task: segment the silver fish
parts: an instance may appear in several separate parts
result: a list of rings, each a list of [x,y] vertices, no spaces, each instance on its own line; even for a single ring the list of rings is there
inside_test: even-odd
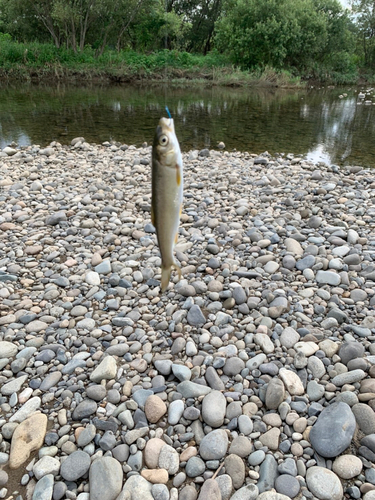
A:
[[[165,291],[169,284],[172,268],[176,269],[180,280],[181,271],[173,256],[173,250],[178,238],[178,230],[182,208],[183,192],[183,165],[181,152],[175,132],[173,118],[161,118],[156,129],[152,150],[152,208],[151,212],[152,222],[155,227],[162,260],[161,290]]]

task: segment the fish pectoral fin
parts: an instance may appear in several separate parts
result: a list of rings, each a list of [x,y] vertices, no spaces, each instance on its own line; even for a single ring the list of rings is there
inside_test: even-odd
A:
[[[177,163],[176,166],[176,175],[177,185],[180,186],[181,184],[182,177],[181,174],[181,168]]]
[[[155,226],[155,217],[153,207],[151,207],[151,221],[154,226]]]
[[[174,243],[174,245],[176,245],[178,240],[178,231],[175,236]]]
[[[181,217],[182,211],[182,205],[181,203],[179,213],[179,217]]]

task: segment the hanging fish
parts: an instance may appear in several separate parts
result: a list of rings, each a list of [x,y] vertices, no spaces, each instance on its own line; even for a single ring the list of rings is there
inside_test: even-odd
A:
[[[181,271],[173,256],[173,250],[178,238],[178,229],[182,207],[183,191],[183,168],[182,157],[172,118],[161,118],[157,127],[152,148],[152,207],[151,212],[152,222],[155,227],[162,260],[161,290],[165,291],[169,284],[172,268],[176,269],[181,280]]]

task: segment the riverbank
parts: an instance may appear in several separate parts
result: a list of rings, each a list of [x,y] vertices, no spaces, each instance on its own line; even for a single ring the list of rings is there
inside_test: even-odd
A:
[[[279,72],[272,69],[266,69],[262,71],[247,72],[228,66],[215,67],[203,66],[194,66],[187,68],[177,68],[165,66],[153,69],[132,67],[131,65],[122,64],[118,66],[113,64],[96,66],[82,65],[75,67],[53,64],[42,67],[38,67],[17,64],[6,69],[0,69],[0,80],[49,83],[60,82],[69,83],[126,84],[142,84],[153,85],[166,84],[176,87],[201,86],[208,87],[217,86],[243,88],[250,87],[292,88],[302,88],[306,86],[298,77],[294,77],[288,72]]]
[[[159,294],[160,260],[150,213],[150,147],[138,148],[117,144],[92,145],[78,138],[68,147],[53,143],[47,148],[4,149],[0,156],[0,336],[1,424],[0,477],[2,495],[51,499],[65,498],[114,500],[122,490],[120,499],[257,499],[324,498],[328,490],[332,499],[374,497],[375,388],[374,247],[375,212],[372,203],[375,186],[370,172],[357,167],[329,167],[297,158],[208,150],[184,153],[185,197],[176,256],[182,268],[183,281],[172,283],[164,296]]]
[[[167,83],[173,85],[213,85],[239,87],[264,86],[292,88],[305,86],[299,77],[293,76],[289,71],[277,71],[271,68],[251,71],[242,71],[232,65],[226,57],[217,53],[211,53],[205,56],[176,51],[164,50],[148,54],[141,54],[131,51],[106,51],[98,57],[94,50],[88,47],[84,51],[76,52],[62,48],[57,49],[54,45],[36,43],[24,44],[5,39],[0,41],[0,79],[28,81],[54,81],[77,82],[92,81],[106,83]]]
[[[293,77],[287,72],[279,72],[272,69],[267,69],[263,71],[245,72],[230,66],[214,67],[198,67],[184,68],[162,67],[152,70],[141,68],[135,68],[123,64],[117,67],[115,65],[98,67],[93,67],[82,65],[75,68],[63,66],[59,64],[53,64],[43,68],[24,65],[15,65],[6,69],[0,69],[0,80],[13,81],[53,83],[55,82],[72,83],[123,84],[143,84],[152,85],[167,84],[175,87],[202,86],[208,87],[217,86],[242,88],[251,87],[263,87],[292,89],[305,87],[298,77]]]

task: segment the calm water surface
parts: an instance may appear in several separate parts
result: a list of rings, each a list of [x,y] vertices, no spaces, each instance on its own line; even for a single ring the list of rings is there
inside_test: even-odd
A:
[[[235,149],[258,154],[267,151],[271,153],[292,153],[329,164],[375,166],[375,104],[364,104],[365,100],[375,101],[375,96],[372,91],[364,100],[358,98],[359,89],[280,90],[211,88],[186,88],[111,86],[76,86],[59,84],[55,86],[34,85],[30,84],[16,86],[0,84],[0,147],[4,147],[14,141],[20,145],[39,144],[43,147],[54,140],[67,144],[76,136],[84,136],[87,141],[98,143],[114,140],[122,143],[140,145],[144,142],[151,142],[158,119],[166,115],[164,108],[167,103],[175,121],[176,130],[183,150],[215,147],[219,141],[224,141],[228,151]]]

